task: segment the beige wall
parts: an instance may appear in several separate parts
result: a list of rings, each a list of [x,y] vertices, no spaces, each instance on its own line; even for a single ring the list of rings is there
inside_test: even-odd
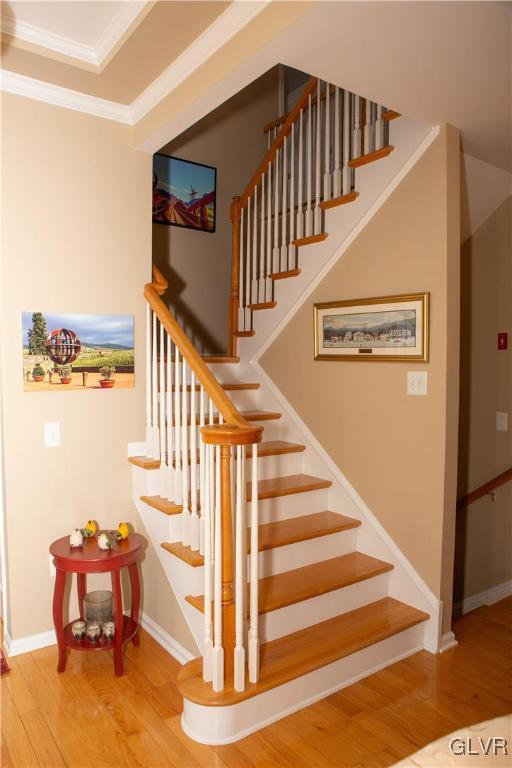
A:
[[[448,551],[443,565],[443,537],[453,541],[455,510],[457,400],[458,396],[458,269],[459,253],[458,228],[458,135],[454,128],[444,127],[435,141],[297,313],[262,358],[260,362],[435,594],[451,604],[451,557]],[[430,363],[314,362],[313,357],[313,303],[322,301],[388,295],[423,291],[431,292]],[[425,369],[428,373],[428,397],[406,396],[406,371]]]
[[[162,153],[217,167],[217,210],[216,233],[209,233],[159,224],[153,224],[153,259],[169,280],[168,298],[198,349],[211,353],[226,352],[228,343],[228,304],[230,292],[231,260],[231,223],[229,219],[229,208],[233,196],[241,194],[266,151],[266,138],[261,128],[278,115],[278,71],[274,68],[163,148]]]
[[[512,330],[512,198],[508,197],[463,245],[461,250],[462,302],[461,351],[461,402],[459,470],[459,495],[462,496],[512,466],[512,351],[497,351],[497,332],[508,331],[510,345]],[[512,578],[512,483],[496,490],[494,502],[488,495],[458,514],[455,583],[455,600],[460,600],[487,590]],[[495,426],[495,411],[508,412],[509,432],[497,432]]]
[[[9,633],[14,640],[51,629],[52,581],[49,568],[48,545],[94,516],[105,527],[115,526],[122,518],[131,521],[137,531],[144,532],[132,501],[130,468],[126,458],[127,442],[144,439],[144,307],[142,289],[151,269],[151,157],[132,150],[132,128],[15,96],[2,95],[2,177],[3,205],[1,342],[7,557],[9,592]],[[136,387],[126,390],[23,394],[21,350],[21,312],[27,310],[87,313],[129,313],[135,315]],[[182,643],[193,649],[193,641],[154,552],[149,546],[142,567],[143,580],[152,587],[144,593],[144,610]],[[60,421],[62,445],[54,450],[43,448],[43,423]]]

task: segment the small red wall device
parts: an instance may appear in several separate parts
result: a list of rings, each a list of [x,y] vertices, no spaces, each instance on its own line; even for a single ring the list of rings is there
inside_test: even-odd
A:
[[[499,332],[498,335],[498,350],[507,350],[508,348],[508,333],[506,332]]]

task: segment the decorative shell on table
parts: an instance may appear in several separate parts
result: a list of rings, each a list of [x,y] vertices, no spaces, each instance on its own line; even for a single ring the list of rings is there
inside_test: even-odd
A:
[[[83,546],[83,535],[81,529],[74,529],[71,534],[69,538],[70,546],[73,547],[79,547]]]
[[[98,538],[98,545],[100,549],[104,550],[108,550],[112,548],[113,544],[112,540],[109,537],[106,533],[102,533]]]

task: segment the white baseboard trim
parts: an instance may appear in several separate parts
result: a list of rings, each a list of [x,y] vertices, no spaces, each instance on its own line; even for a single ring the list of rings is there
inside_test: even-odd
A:
[[[484,605],[491,605],[512,595],[512,580],[509,580],[480,593],[471,596],[455,603],[453,607],[453,615],[458,616],[463,615]]]
[[[142,627],[172,656],[182,665],[195,658],[195,656],[183,646],[165,630],[145,613],[143,611],[141,619]]]
[[[452,630],[448,632],[444,633],[441,637],[439,652],[442,653],[458,645],[458,642]]]
[[[8,656],[11,657],[36,650],[56,644],[56,637],[54,629],[13,640],[9,635],[5,634],[4,641],[6,651]]]

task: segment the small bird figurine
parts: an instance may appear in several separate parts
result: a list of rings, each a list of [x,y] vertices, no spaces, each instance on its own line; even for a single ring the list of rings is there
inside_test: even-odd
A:
[[[98,523],[94,520],[89,520],[86,525],[83,531],[84,536],[89,538],[95,536],[98,530]]]
[[[107,534],[103,533],[102,532],[98,538],[98,547],[103,550],[107,550],[111,549],[113,544],[111,539],[109,538]]]
[[[120,522],[118,526],[118,533],[121,539],[127,539],[129,534],[129,527],[127,523],[125,522]]]
[[[71,534],[69,540],[70,542],[70,546],[75,548],[83,546],[83,535],[81,529],[74,529]]]

